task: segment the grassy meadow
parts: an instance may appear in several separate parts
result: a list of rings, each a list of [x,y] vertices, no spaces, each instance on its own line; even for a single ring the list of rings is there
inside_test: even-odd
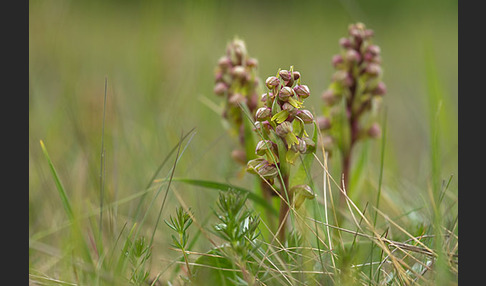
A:
[[[263,254],[271,263],[257,255],[253,259],[266,271],[258,285],[457,285],[458,262],[449,260],[457,251],[458,231],[458,35],[457,2],[453,1],[184,1],[89,1],[30,0],[29,5],[29,282],[33,285],[208,285],[248,283],[237,266],[203,255],[224,241],[214,234],[218,197],[228,189],[215,187],[216,183],[251,191],[245,206],[261,217],[260,229]],[[379,115],[383,137],[364,141],[355,148],[348,194],[350,201],[342,211],[344,218],[338,229],[326,215],[336,211],[329,199],[338,200],[341,165],[338,153],[327,159],[319,148],[308,174],[317,198],[305,202],[298,215],[292,215],[291,225],[302,232],[303,241],[290,241],[272,249],[272,236],[265,224],[269,216],[255,198],[262,195],[255,188],[256,176],[248,173],[229,155],[238,145],[237,138],[228,132],[220,115],[224,100],[213,93],[215,68],[227,45],[235,36],[245,41],[249,55],[258,60],[258,75],[262,80],[292,66],[299,71],[311,94],[306,100],[305,107],[319,116],[324,105],[321,95],[329,86],[333,72],[332,57],[340,51],[338,40],[347,34],[348,24],[362,22],[376,33],[372,41],[381,48],[383,76],[387,89]],[[189,227],[188,260],[174,247],[171,235],[176,234],[164,221],[176,216],[176,207],[191,208],[194,223]],[[191,270],[199,269],[198,283],[188,278]],[[298,217],[311,217],[303,225]],[[195,180],[213,182],[209,187]],[[272,205],[278,210],[276,197]]]

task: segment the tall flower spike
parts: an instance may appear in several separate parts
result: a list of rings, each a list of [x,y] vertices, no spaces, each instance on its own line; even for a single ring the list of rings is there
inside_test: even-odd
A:
[[[322,141],[331,142],[337,142],[343,159],[344,186],[347,187],[351,160],[351,151],[358,141],[365,138],[375,138],[380,135],[379,128],[374,112],[379,105],[381,98],[386,92],[386,87],[382,80],[383,72],[381,66],[380,48],[372,43],[373,31],[368,29],[361,23],[348,25],[348,36],[339,40],[341,52],[333,57],[332,64],[336,70],[332,78],[332,82],[328,88],[321,96],[325,103],[324,114],[316,119],[321,130],[327,130],[325,135],[330,137]],[[348,130],[347,134],[341,134],[342,130]],[[345,126],[341,126],[342,119],[346,122]],[[340,126],[332,128],[335,124]]]
[[[240,105],[247,105],[250,114],[255,114],[255,110],[260,107],[259,98],[260,81],[257,75],[258,62],[255,58],[251,58],[248,54],[244,41],[236,38],[226,46],[226,54],[219,59],[217,67],[215,69],[215,79],[214,94],[225,98],[224,108],[222,116],[228,121],[232,133],[237,135],[241,146],[244,150],[245,142],[244,125],[243,121],[246,120]],[[238,149],[233,152],[243,152]]]
[[[296,208],[300,207],[306,198],[313,198],[312,192],[308,186],[303,185],[290,190],[289,181],[290,169],[299,154],[307,154],[315,151],[315,142],[308,135],[305,129],[305,125],[314,123],[314,117],[309,110],[304,109],[304,99],[310,96],[310,91],[307,85],[301,84],[302,75],[291,67],[289,70],[279,70],[275,76],[269,76],[264,83],[269,90],[260,97],[264,106],[256,111],[255,130],[262,139],[257,145],[255,152],[258,158],[248,161],[247,166],[247,171],[265,178],[272,186],[277,175],[281,175],[279,181],[281,186],[280,193],[284,201],[281,201],[279,218],[282,225],[279,232],[279,239],[284,240],[286,214],[289,210],[289,205],[293,204]],[[298,197],[294,203],[293,199],[294,195]],[[303,189],[309,193],[303,193]]]

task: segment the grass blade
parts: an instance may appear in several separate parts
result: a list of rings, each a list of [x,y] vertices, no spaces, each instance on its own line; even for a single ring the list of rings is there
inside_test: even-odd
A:
[[[71,205],[68,198],[64,188],[55,168],[52,162],[45,146],[42,140],[40,140],[40,144],[43,152],[47,160],[54,179],[63,206],[68,217],[71,222],[74,220],[74,217]]]

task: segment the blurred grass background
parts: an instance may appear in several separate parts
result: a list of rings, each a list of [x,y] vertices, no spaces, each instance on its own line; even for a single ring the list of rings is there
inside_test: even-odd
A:
[[[424,206],[430,200],[427,190],[432,183],[432,157],[440,168],[434,178],[447,181],[453,174],[450,190],[457,194],[458,170],[457,162],[458,132],[458,32],[457,1],[208,1],[92,1],[30,0],[29,6],[29,235],[49,245],[61,248],[62,230],[43,236],[38,235],[62,225],[66,218],[38,140],[43,140],[76,212],[85,214],[99,207],[99,177],[105,76],[108,83],[105,130],[106,172],[105,190],[108,203],[142,191],[161,162],[178,141],[181,134],[195,127],[196,133],[177,166],[175,176],[231,183],[251,189],[253,177],[247,174],[241,179],[235,175],[240,169],[228,156],[237,143],[224,131],[220,116],[200,100],[204,96],[219,105],[222,100],[213,94],[214,68],[229,41],[236,35],[245,41],[250,55],[259,61],[259,76],[263,79],[292,64],[312,91],[305,104],[319,112],[323,103],[319,96],[327,88],[333,71],[330,58],[339,51],[338,39],[347,34],[348,24],[360,21],[375,31],[374,43],[381,46],[385,81],[389,89],[383,103],[387,111],[387,138],[382,196],[387,197],[380,207],[397,215]],[[205,219],[218,194],[201,188],[174,183],[172,191],[178,192],[198,216]],[[374,200],[380,162],[380,140],[370,142],[365,174],[369,183],[363,185],[359,204]],[[166,229],[165,224],[159,228],[154,254],[156,258],[176,256],[168,249]],[[114,231],[131,219],[138,199],[118,206]],[[35,268],[51,268],[44,252],[30,249],[30,265]],[[178,202],[170,193],[162,217],[173,212]],[[146,221],[148,226],[156,220],[157,208]],[[437,144],[431,145],[433,132],[437,132]],[[337,177],[340,169],[329,166]],[[168,170],[167,166],[158,177],[164,177]],[[457,214],[457,204],[450,212]]]

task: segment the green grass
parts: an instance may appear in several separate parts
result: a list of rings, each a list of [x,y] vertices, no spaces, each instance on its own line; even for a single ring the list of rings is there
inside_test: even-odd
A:
[[[172,249],[170,229],[159,220],[168,220],[178,206],[192,210],[194,222],[189,229],[188,258],[190,266],[205,261],[221,273],[232,272],[232,279],[237,279],[239,268],[221,257],[232,252],[214,250],[225,241],[209,231],[218,220],[214,213],[219,194],[232,187],[249,194],[245,206],[261,216],[262,246],[248,261],[251,270],[267,280],[267,285],[299,285],[306,281],[311,285],[352,285],[354,279],[365,285],[403,285],[406,279],[416,279],[420,286],[434,280],[437,285],[457,285],[457,264],[449,262],[448,253],[457,254],[458,135],[457,118],[457,3],[434,1],[424,4],[420,1],[386,3],[342,1],[302,4],[286,1],[276,5],[264,2],[230,3],[215,1],[174,3],[168,2],[88,2],[30,1],[29,10],[29,280],[39,285],[125,285],[147,274],[154,285],[180,284],[187,275],[182,253]],[[213,95],[214,68],[227,43],[236,35],[245,41],[250,55],[259,61],[258,75],[263,78],[292,65],[301,72],[312,93],[304,105],[317,115],[322,108],[321,94],[329,84],[332,71],[331,57],[339,51],[338,39],[346,33],[348,24],[361,20],[376,33],[375,43],[382,49],[384,78],[388,91],[383,100],[385,112],[380,114],[386,125],[386,137],[357,146],[351,185],[355,187],[342,214],[345,220],[338,228],[335,223],[336,204],[339,198],[340,174],[339,155],[326,158],[320,149],[306,167],[299,170],[294,180],[309,182],[318,197],[291,214],[295,230],[287,246],[270,242],[274,230],[267,228],[268,216],[278,212],[278,197],[269,204],[261,198],[255,176],[246,173],[229,155],[239,142],[228,134],[217,111],[223,100]],[[432,264],[435,253],[440,258]]]

